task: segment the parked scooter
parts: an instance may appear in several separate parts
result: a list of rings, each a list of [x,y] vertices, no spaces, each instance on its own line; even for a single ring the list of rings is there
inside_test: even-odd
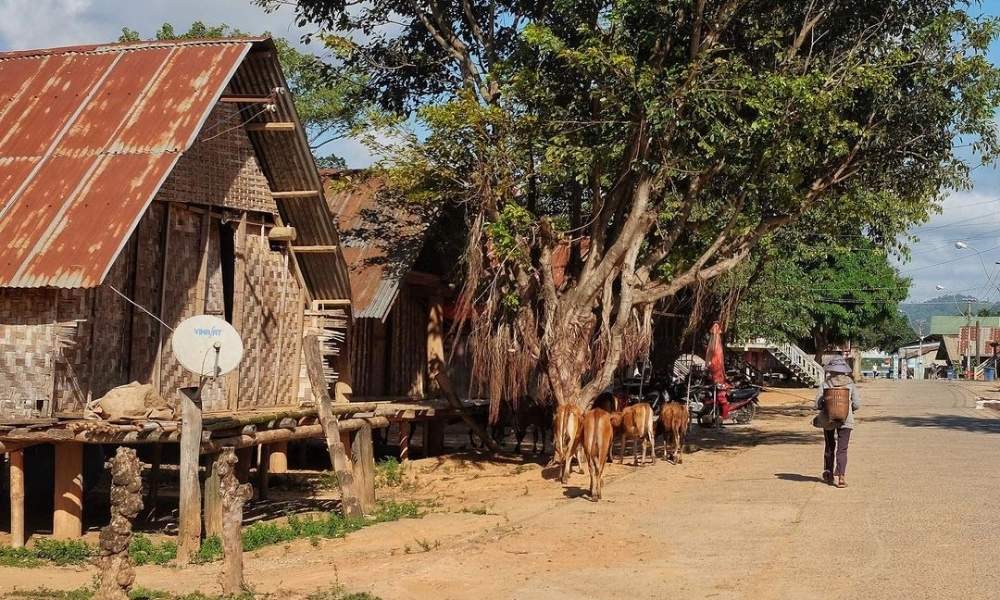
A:
[[[708,382],[690,386],[687,396],[690,412],[700,425],[707,427],[721,427],[723,422],[719,396],[721,391],[726,393],[729,406],[729,417],[739,424],[749,424],[756,414],[759,404],[760,387],[745,382],[737,387],[732,387],[727,384],[715,384]],[[683,390],[684,383],[682,382],[674,389]]]

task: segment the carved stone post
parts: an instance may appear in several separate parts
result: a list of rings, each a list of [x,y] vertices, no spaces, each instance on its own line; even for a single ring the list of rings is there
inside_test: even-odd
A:
[[[131,588],[136,578],[128,550],[132,535],[132,521],[143,508],[141,470],[141,465],[133,448],[119,447],[110,464],[111,480],[110,500],[111,504],[111,523],[103,528],[100,535],[98,564],[100,571],[100,582],[94,600],[127,600]]]
[[[223,511],[222,526],[224,558],[221,580],[224,595],[233,596],[242,593],[245,588],[243,577],[242,546],[242,524],[244,503],[252,496],[252,487],[248,484],[240,484],[236,471],[238,459],[232,447],[223,449],[214,465],[220,481],[220,494]]]

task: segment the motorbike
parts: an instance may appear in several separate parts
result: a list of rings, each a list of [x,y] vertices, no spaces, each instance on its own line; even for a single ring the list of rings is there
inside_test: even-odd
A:
[[[719,397],[724,393],[729,406],[728,416],[738,424],[749,424],[756,414],[759,404],[760,387],[746,382],[735,385],[706,383],[692,384],[686,393],[689,410],[693,418],[701,425],[705,427],[721,427],[723,423],[723,411]],[[679,389],[675,394],[679,396],[684,393]],[[683,384],[678,387],[682,389]]]

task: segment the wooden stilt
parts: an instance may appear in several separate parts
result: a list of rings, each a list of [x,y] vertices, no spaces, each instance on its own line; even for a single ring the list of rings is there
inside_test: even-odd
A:
[[[208,456],[206,467],[207,475],[204,480],[203,503],[204,534],[207,538],[213,536],[221,537],[223,513],[220,494],[220,478],[217,468],[219,454]]]
[[[179,469],[180,491],[178,518],[178,540],[177,559],[180,564],[187,564],[199,549],[202,531],[200,482],[198,474],[202,432],[202,413],[200,403],[200,388],[181,388],[178,393],[182,416],[180,447],[180,465]]]
[[[258,460],[257,475],[257,480],[258,498],[261,500],[267,500],[269,495],[269,470],[270,466],[269,455],[272,447],[268,445],[262,445],[260,448],[260,455]]]
[[[74,539],[82,536],[83,498],[83,444],[72,442],[55,444],[55,483],[53,523],[53,539]]]
[[[277,474],[287,473],[288,467],[288,442],[280,442],[268,446],[269,450],[269,472]]]
[[[255,448],[251,447],[244,448],[241,448],[236,451],[238,462],[236,466],[236,475],[240,483],[247,483],[250,481],[250,477],[252,466],[252,458]]]
[[[352,434],[352,459],[353,474],[359,501],[365,513],[372,513],[376,507],[375,486],[375,468],[372,437],[372,430],[369,425],[365,425]]]
[[[23,547],[26,541],[24,511],[24,456],[22,450],[16,450],[9,453],[9,474],[10,506],[11,510],[10,519],[11,546],[16,548]]]
[[[399,457],[401,462],[405,462],[409,460],[410,456],[410,441],[412,430],[412,422],[403,420],[399,424]]]
[[[436,456],[442,454],[444,449],[444,431],[445,433],[444,421],[437,419],[433,419],[425,422],[424,438],[425,456]]]
[[[149,481],[149,486],[147,504],[150,518],[155,518],[157,510],[159,485],[160,481],[162,456],[162,445],[158,443],[153,445]]]

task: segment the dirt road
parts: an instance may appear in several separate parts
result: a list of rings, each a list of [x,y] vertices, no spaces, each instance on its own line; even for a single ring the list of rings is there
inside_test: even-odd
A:
[[[248,579],[255,589],[291,598],[337,583],[352,591],[370,591],[385,599],[424,598],[568,599],[585,598],[711,598],[715,599],[822,598],[1000,598],[1000,574],[996,567],[996,540],[1000,538],[1000,486],[997,482],[1000,421],[994,411],[974,410],[974,394],[960,384],[941,382],[882,382],[863,385],[864,404],[852,444],[847,489],[830,488],[818,481],[822,451],[819,432],[808,425],[811,413],[799,398],[777,396],[753,427],[731,427],[717,437],[695,439],[696,450],[681,466],[662,463],[638,469],[614,466],[601,504],[578,497],[588,478],[575,474],[568,489],[541,478],[538,465],[463,463],[459,461],[417,461],[415,492],[436,505],[425,518],[373,526],[341,540],[323,540],[316,547],[305,541],[259,551],[247,559]],[[142,567],[138,582],[146,587],[176,591],[216,591],[217,564],[185,568]],[[64,569],[24,570],[0,569],[0,586],[71,588],[88,582],[93,571]]]

